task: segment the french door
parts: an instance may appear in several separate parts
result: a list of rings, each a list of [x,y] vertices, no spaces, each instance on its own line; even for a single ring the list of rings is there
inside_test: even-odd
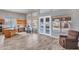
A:
[[[56,18],[49,16],[43,16],[45,17],[40,17],[39,20],[39,33],[42,34],[50,36],[53,36],[59,38],[59,35],[64,34],[62,35],[66,35],[67,34],[69,29],[70,29],[71,25],[71,18],[69,17],[63,17],[65,16],[61,17],[54,17]]]
[[[40,34],[44,34],[50,36],[51,36],[51,17],[49,16],[43,16],[45,17],[40,17],[39,20],[39,32]]]

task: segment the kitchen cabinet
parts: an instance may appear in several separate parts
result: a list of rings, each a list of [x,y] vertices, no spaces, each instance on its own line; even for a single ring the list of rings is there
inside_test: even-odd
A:
[[[0,24],[4,24],[4,19],[0,19]]]
[[[17,25],[22,26],[26,26],[27,22],[26,20],[22,19],[17,19],[16,23],[17,21]]]
[[[4,18],[0,16],[0,24],[4,24]]]
[[[24,32],[25,30],[25,28],[18,28],[18,32]]]
[[[15,35],[16,34],[16,30],[14,29],[5,28],[4,30],[3,28],[3,31],[5,38],[9,38]]]

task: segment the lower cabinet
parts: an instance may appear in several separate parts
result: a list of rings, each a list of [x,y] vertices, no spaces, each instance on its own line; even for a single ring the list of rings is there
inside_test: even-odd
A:
[[[9,38],[15,35],[16,33],[16,31],[14,30],[4,29],[3,32],[5,36],[5,38]]]
[[[20,28],[19,27],[18,32],[24,32],[25,30],[25,28]]]

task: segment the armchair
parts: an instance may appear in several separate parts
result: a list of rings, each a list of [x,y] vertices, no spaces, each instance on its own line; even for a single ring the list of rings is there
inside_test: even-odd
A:
[[[77,49],[78,47],[78,42],[79,32],[78,31],[70,30],[69,31],[67,36],[63,35],[60,35],[59,44],[63,47],[67,49]]]

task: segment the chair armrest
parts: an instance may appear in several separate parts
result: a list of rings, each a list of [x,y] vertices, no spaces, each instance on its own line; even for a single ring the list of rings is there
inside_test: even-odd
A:
[[[68,38],[67,37],[67,35],[60,35],[60,37]]]

